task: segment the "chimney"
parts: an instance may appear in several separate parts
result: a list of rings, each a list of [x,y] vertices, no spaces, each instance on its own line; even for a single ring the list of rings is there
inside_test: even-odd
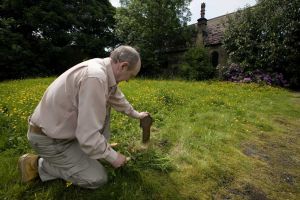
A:
[[[201,13],[201,18],[200,18],[196,21],[198,21],[198,26],[201,30],[205,30],[206,32],[207,20],[205,17],[205,3],[202,3],[201,6],[201,10],[200,15]]]
[[[205,17],[205,3],[202,3],[201,6],[201,13],[200,11],[201,18],[198,19],[197,21],[198,21],[197,25],[198,33],[198,44],[202,43],[203,45],[204,43],[204,41],[207,35],[207,19]]]
[[[205,18],[205,3],[202,3],[201,6],[201,13],[200,11],[201,18]]]

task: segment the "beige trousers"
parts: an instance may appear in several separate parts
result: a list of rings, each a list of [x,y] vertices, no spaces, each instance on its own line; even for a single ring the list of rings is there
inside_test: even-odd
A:
[[[77,140],[54,139],[49,137],[45,135],[33,133],[29,131],[27,135],[29,142],[34,150],[37,152],[40,158],[38,162],[38,171],[40,177],[43,182],[60,178],[71,182],[76,185],[86,188],[94,189],[99,187],[107,182],[107,174],[105,169],[99,161],[89,158],[81,149],[77,141]],[[106,138],[108,140],[110,136],[109,126],[110,118],[110,112],[108,112],[105,123],[104,128],[99,134],[103,134]]]

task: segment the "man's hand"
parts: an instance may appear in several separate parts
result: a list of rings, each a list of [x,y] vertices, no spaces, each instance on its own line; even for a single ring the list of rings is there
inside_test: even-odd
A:
[[[118,153],[118,157],[117,158],[112,164],[112,165],[114,168],[118,168],[125,165],[127,161],[126,157],[122,154]]]
[[[139,114],[138,119],[142,119],[150,114],[148,113],[150,112],[139,112]]]

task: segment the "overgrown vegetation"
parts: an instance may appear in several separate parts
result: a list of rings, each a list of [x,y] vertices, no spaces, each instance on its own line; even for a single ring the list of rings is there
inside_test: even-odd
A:
[[[27,119],[37,104],[46,88],[54,78],[4,82],[0,83],[0,199],[144,199],[275,199],[283,200],[288,199],[296,200],[299,195],[299,165],[300,95],[286,90],[263,85],[249,84],[238,84],[226,82],[196,82],[149,80],[135,80],[120,85],[122,90],[137,110],[149,111],[156,120],[152,129],[151,142],[147,150],[140,149],[141,133],[138,121],[115,112],[112,113],[112,142],[120,142],[117,150],[133,158],[123,169],[115,170],[108,166],[109,180],[108,184],[96,190],[81,189],[72,185],[68,187],[64,181],[59,180],[42,183],[38,180],[30,184],[20,184],[16,166],[18,157],[23,153],[31,151],[26,139]]]
[[[183,63],[177,73],[182,77],[191,80],[207,80],[213,78],[215,74],[215,70],[212,65],[211,62],[207,49],[201,46],[197,46],[199,47],[193,47],[189,49],[185,53],[183,57]]]
[[[245,72],[259,70],[263,73],[282,73],[285,79],[289,82],[291,87],[300,87],[300,70],[299,66],[300,60],[300,46],[299,42],[300,38],[300,1],[298,0],[293,1],[285,0],[259,0],[255,7],[244,9],[236,12],[232,18],[229,18],[228,25],[225,33],[224,44],[225,49],[227,50],[232,61],[236,63],[240,63]]]

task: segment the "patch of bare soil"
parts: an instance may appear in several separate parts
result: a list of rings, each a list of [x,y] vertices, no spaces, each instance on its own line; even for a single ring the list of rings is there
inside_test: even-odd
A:
[[[219,200],[234,200],[238,199],[257,200],[270,200],[267,198],[267,194],[259,188],[258,188],[254,186],[249,183],[241,183],[238,187],[232,188],[227,189],[226,193],[220,194],[215,196],[214,199]]]
[[[266,200],[268,199],[266,195],[261,189],[257,188],[252,185],[248,184],[244,184],[240,189],[232,189],[231,188],[230,193],[235,195],[237,196],[241,196],[246,197],[251,200]]]

